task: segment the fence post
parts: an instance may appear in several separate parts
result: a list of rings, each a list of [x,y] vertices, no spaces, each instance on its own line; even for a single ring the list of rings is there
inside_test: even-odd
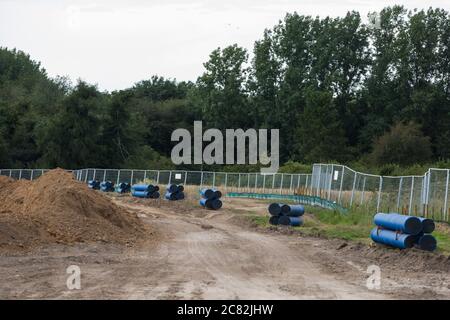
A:
[[[345,170],[344,166],[342,166],[341,176],[340,187],[338,197],[338,203],[341,204],[341,197],[343,185],[344,171],[345,173],[344,169]]]
[[[147,170],[144,170],[144,180],[143,178],[144,182],[145,184],[145,180],[147,179]]]
[[[408,214],[411,215],[412,206],[414,190],[414,176],[412,176],[411,188],[410,195],[410,199],[409,203]]]
[[[227,186],[228,178],[228,173],[225,173],[225,187],[224,185],[225,192],[228,192]]]
[[[11,179],[12,175],[12,170],[10,168],[9,172],[9,176]]]
[[[382,190],[383,180],[382,176],[380,176],[379,189],[377,203],[377,212],[379,211],[381,198],[381,194]]]
[[[133,185],[134,171],[135,170],[131,170],[131,175],[130,179],[131,177],[130,181],[131,179],[130,184]]]
[[[19,176],[18,180],[21,180],[22,176],[22,170],[21,168],[19,172]]]
[[[358,173],[354,172],[354,178],[352,188],[351,198],[350,201],[350,207],[352,206],[354,197],[354,193],[356,185],[357,174]]]
[[[203,171],[201,171],[201,175],[200,188],[202,188],[203,184]]]
[[[106,181],[106,174],[107,170],[105,168],[104,171],[103,181]]]
[[[248,178],[247,183],[248,181],[247,186],[247,191],[250,192],[250,173],[248,173],[248,177],[246,178]],[[240,173],[239,175],[239,181],[240,179]]]
[[[319,165],[319,172],[317,180],[317,185],[316,196],[320,196],[320,191],[321,177],[322,165]]]
[[[185,171],[184,183],[185,187],[187,183],[187,179],[188,171]]]
[[[397,200],[397,211],[399,211],[400,205],[400,198],[402,189],[403,177],[400,178],[398,193]]]
[[[366,176],[364,176],[363,183],[363,187],[360,204],[361,205],[363,204],[365,192]]]
[[[292,190],[293,182],[293,174],[291,174],[291,178],[289,192],[293,191]]]
[[[215,188],[216,173],[217,172],[213,172],[213,180],[212,187]]]
[[[450,169],[447,169],[446,186],[445,191],[444,214],[443,218],[447,221],[448,221],[448,214],[447,210],[448,206],[448,194],[450,174]]]
[[[306,193],[308,189],[308,180],[309,176],[307,173],[306,178],[305,187]]]
[[[429,169],[428,172],[427,182],[426,193],[426,209],[427,207],[426,211],[427,217],[428,215],[428,210],[429,198],[430,182],[431,173],[431,169]]]
[[[160,176],[160,170],[158,170],[157,173],[157,179],[156,184],[159,184]]]
[[[238,177],[238,190],[240,190],[241,186],[241,175],[239,172]],[[249,180],[248,178],[248,182],[249,184]]]
[[[172,176],[172,170],[170,170],[169,173],[169,179],[168,184],[170,185],[171,184]]]
[[[265,188],[266,176],[267,175],[263,174],[263,193],[265,193]]]
[[[33,177],[34,169],[31,169],[30,181],[34,180],[33,179]]]
[[[258,175],[256,172],[255,174],[255,187],[254,192],[257,193],[257,179],[258,181],[257,177],[258,179]]]
[[[334,170],[334,165],[331,165],[331,171],[329,176],[329,180],[328,195],[328,200],[330,200],[331,196],[331,190],[333,178]]]
[[[284,173],[281,173],[281,181],[280,186],[279,193],[282,194],[282,190],[284,175]]]

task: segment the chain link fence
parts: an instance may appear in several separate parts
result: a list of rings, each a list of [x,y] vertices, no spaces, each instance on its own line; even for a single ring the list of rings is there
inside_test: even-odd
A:
[[[109,180],[115,183],[126,182],[133,184],[144,181],[161,185],[172,183],[182,184],[186,186],[207,187],[218,187],[225,193],[232,192],[317,196],[347,208],[359,207],[376,212],[399,212],[405,214],[431,217],[440,221],[449,221],[450,207],[449,200],[450,169],[430,169],[422,176],[381,176],[361,173],[342,165],[330,164],[314,164],[312,174],[298,174],[280,173],[276,174],[242,173],[168,170],[97,169],[93,168],[76,170],[72,171],[77,180],[85,182],[96,179],[102,181]],[[0,175],[8,176],[17,179],[24,179],[33,180],[45,173],[49,169],[0,169]]]
[[[182,184],[186,186],[211,187],[221,188],[222,192],[244,192],[282,194],[309,194],[311,187],[311,174],[296,174],[280,173],[276,174],[242,173],[212,172],[200,171],[160,170],[106,169],[88,168],[90,169],[71,170],[77,180],[86,182],[90,180],[111,181],[115,183],[122,182],[127,182],[133,184],[144,181],[160,185],[166,185],[170,183]],[[25,179],[32,180],[37,178],[49,169],[0,169],[0,175],[8,176],[17,179]]]
[[[345,207],[361,207],[378,212],[399,212],[405,214],[430,217],[442,221],[449,221],[450,208],[448,198],[450,169],[430,169],[422,176],[382,176],[360,173],[342,165],[330,164],[317,164],[313,166],[311,194],[335,202]]]

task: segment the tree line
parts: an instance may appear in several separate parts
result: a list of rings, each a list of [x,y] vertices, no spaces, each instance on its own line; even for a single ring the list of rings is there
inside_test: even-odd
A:
[[[171,168],[170,151],[174,144],[170,142],[171,132],[177,128],[191,129],[194,120],[203,120],[203,128],[280,128],[280,163],[310,163],[331,161],[349,164],[375,166],[396,164],[402,166],[450,160],[450,14],[443,9],[408,10],[398,5],[381,10],[375,20],[367,22],[357,11],[348,12],[344,17],[311,17],[296,13],[288,14],[273,27],[265,30],[261,38],[255,42],[252,54],[237,44],[214,50],[204,64],[204,71],[195,82],[182,82],[157,76],[139,82],[130,88],[109,93],[100,91],[96,86],[80,81],[74,85],[65,77],[50,78],[43,67],[21,51],[0,48],[0,167],[62,167],[69,168],[96,167]],[[184,169],[205,169],[190,165]],[[241,170],[256,169],[242,166]]]

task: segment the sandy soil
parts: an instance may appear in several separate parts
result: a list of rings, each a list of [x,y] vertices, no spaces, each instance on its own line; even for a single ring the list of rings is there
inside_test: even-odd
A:
[[[48,245],[32,252],[0,256],[0,298],[41,298],[156,299],[367,299],[450,298],[450,273],[444,269],[416,270],[403,265],[396,265],[384,255],[373,254],[373,249],[339,241],[305,237],[278,230],[271,232],[263,231],[241,222],[240,216],[247,211],[264,214],[266,204],[258,201],[239,199],[225,199],[225,209],[215,212],[199,209],[191,202],[143,201],[132,201],[127,197],[119,197],[112,200],[130,212],[136,212],[142,221],[150,225],[155,232],[151,240],[132,248],[117,244]],[[66,286],[66,268],[70,265],[78,265],[81,269],[81,290],[68,290]],[[370,290],[366,288],[367,267],[375,263],[381,267],[381,290]],[[450,262],[443,261],[444,266]]]

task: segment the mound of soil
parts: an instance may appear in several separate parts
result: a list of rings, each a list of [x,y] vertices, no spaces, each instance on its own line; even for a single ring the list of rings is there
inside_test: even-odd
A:
[[[98,241],[113,243],[133,244],[145,231],[142,223],[135,214],[127,211],[112,203],[109,199],[98,192],[90,189],[83,183],[75,180],[72,174],[60,169],[50,171],[33,181],[21,180],[17,181],[12,179],[0,176],[0,248],[7,247],[20,247],[27,248],[35,245],[57,243],[91,242]]]

